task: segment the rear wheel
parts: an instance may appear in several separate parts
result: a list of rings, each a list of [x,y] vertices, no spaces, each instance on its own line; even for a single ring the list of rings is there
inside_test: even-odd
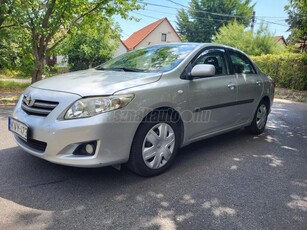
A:
[[[170,166],[173,161],[175,156],[178,149],[179,140],[178,131],[178,127],[177,123],[173,122],[171,116],[165,113],[151,115],[149,121],[144,121],[140,126],[135,136],[132,146],[130,156],[128,163],[128,168],[134,172],[142,176],[154,176],[159,174],[163,172]]]
[[[259,104],[258,106],[252,122],[250,126],[247,127],[247,129],[250,133],[255,134],[262,134],[265,128],[268,116],[269,107],[268,103],[264,100],[262,100]]]

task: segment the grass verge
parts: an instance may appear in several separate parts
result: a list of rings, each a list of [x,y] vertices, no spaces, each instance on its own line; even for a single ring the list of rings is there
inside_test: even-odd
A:
[[[7,70],[0,70],[0,80],[3,79],[29,79],[32,77],[30,76],[24,75],[20,72],[19,71]]]
[[[19,97],[17,96],[9,96],[11,97],[1,98],[0,99],[0,106],[8,105],[12,105],[15,106],[17,102]]]
[[[20,94],[31,84],[29,83],[23,83],[11,81],[1,81],[0,79],[0,106],[3,105],[15,105],[18,99]]]
[[[1,81],[0,79],[0,92],[9,91],[18,91],[23,90],[31,84],[29,83],[20,82],[8,81]]]
[[[307,103],[307,91],[301,91],[289,89],[283,88],[275,88],[275,98],[284,99],[293,101],[298,102],[302,102]]]

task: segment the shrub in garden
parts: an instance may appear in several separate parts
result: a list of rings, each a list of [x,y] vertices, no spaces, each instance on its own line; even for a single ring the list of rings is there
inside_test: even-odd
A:
[[[285,53],[286,54],[275,55],[267,54],[269,55],[253,56],[251,58],[258,66],[263,72],[271,76],[275,82],[278,87],[288,88],[298,90],[307,90],[307,54],[303,54]]]

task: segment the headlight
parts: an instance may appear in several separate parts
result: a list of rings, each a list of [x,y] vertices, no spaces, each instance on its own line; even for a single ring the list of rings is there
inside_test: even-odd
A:
[[[77,101],[69,108],[65,115],[65,119],[72,119],[89,117],[102,113],[122,108],[125,106],[133,99],[134,95],[132,94],[128,94],[126,95],[122,95],[103,97],[94,97],[84,98]]]

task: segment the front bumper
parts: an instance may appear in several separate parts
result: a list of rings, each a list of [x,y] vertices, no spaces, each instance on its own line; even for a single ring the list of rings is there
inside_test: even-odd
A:
[[[30,115],[21,108],[22,100],[22,95],[13,113],[14,118],[28,125],[30,132],[29,142],[25,141],[15,134],[14,135],[17,144],[27,152],[33,155],[58,164],[80,167],[96,167],[105,166],[123,163],[127,161],[129,157],[130,150],[134,135],[138,126],[137,122],[126,122],[117,117],[115,111],[104,113],[88,118],[69,120],[58,119],[63,113],[72,103],[80,98],[78,95],[60,92],[55,92],[44,90],[36,89],[30,91],[31,96],[36,99],[45,100],[55,100],[60,101],[58,105],[47,117],[41,116]],[[97,142],[96,150],[94,154],[89,156],[83,155],[78,155],[72,154],[82,143],[93,142]],[[117,120],[113,120],[116,116]]]

